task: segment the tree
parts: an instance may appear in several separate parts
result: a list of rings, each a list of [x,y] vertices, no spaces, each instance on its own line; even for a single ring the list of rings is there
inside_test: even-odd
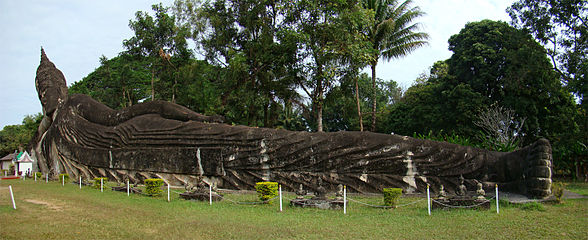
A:
[[[525,118],[519,119],[515,112],[513,110],[496,105],[492,105],[485,110],[481,111],[477,120],[473,123],[485,132],[486,139],[482,140],[491,144],[488,147],[494,150],[501,149],[511,151],[518,147],[518,143],[522,134],[521,130],[524,124]]]
[[[276,123],[281,110],[280,102],[285,103],[296,96],[293,68],[297,44],[292,44],[280,34],[283,19],[281,14],[285,1],[218,1],[206,2],[201,7],[197,1],[176,1],[174,9],[184,24],[190,26],[193,32],[192,37],[203,51],[207,61],[218,67],[223,67],[226,71],[221,82],[222,87],[222,104],[227,118],[246,125],[271,127]]]
[[[43,117],[43,113],[38,113],[34,115],[26,115],[23,120],[22,124],[16,125],[8,125],[3,128],[0,132],[0,155],[4,156],[8,154],[12,153],[16,150],[23,151],[33,136],[36,132],[39,125]]]
[[[428,34],[421,32],[417,32],[419,27],[419,23],[413,23],[413,21],[424,14],[418,7],[412,7],[412,0],[407,0],[403,2],[396,0],[363,0],[362,4],[365,9],[371,9],[374,13],[374,19],[373,26],[368,29],[367,34],[373,50],[373,57],[371,58],[372,84],[373,96],[372,114],[372,123],[371,130],[376,131],[376,106],[377,102],[376,97],[376,66],[381,56],[384,60],[388,60],[402,57],[422,46],[427,44]]]
[[[467,84],[476,92],[483,95],[485,107],[497,103],[502,106],[513,110],[522,117],[527,117],[523,131],[528,136],[527,143],[539,137],[553,136],[564,131],[575,132],[577,128],[574,119],[575,107],[570,95],[563,88],[547,57],[545,49],[540,45],[526,32],[513,28],[504,22],[487,20],[478,22],[468,23],[460,32],[449,39],[449,49],[454,52],[448,62],[448,74],[454,77],[451,84]],[[567,116],[556,121],[552,121],[551,116]]]
[[[100,102],[114,109],[119,109],[133,105],[149,97],[148,96],[150,70],[146,67],[148,63],[142,60],[145,58],[135,58],[126,54],[122,54],[110,60],[103,56],[100,59],[100,66],[81,80],[72,84],[69,89],[70,94],[80,93],[88,95]]]
[[[334,87],[325,97],[324,121],[328,131],[332,132],[337,131],[361,131],[361,125],[357,123],[361,122],[361,116],[356,114],[357,102],[357,96],[364,96],[358,100],[361,108],[366,108],[372,104],[371,97],[372,88],[371,87],[371,78],[367,73],[363,73],[356,77],[351,77],[343,78],[339,85]],[[379,79],[376,84],[377,90],[377,99],[378,107],[380,112],[388,112],[399,100],[402,95],[402,91],[395,81],[384,81]],[[383,120],[377,127],[378,130],[383,128]]]
[[[298,0],[287,6],[285,18],[287,25],[286,31],[299,45],[297,53],[299,57],[300,69],[299,73],[302,78],[299,85],[310,98],[313,111],[315,115],[317,131],[323,131],[323,111],[325,107],[325,95],[338,84],[345,75],[352,76],[357,76],[357,70],[363,66],[369,50],[365,41],[360,33],[364,27],[371,19],[367,11],[363,10],[357,1],[346,1],[328,0],[318,1]]]
[[[174,17],[168,14],[169,9],[160,5],[151,5],[155,15],[155,19],[146,12],[138,11],[135,15],[135,21],[129,20],[129,27],[133,30],[135,35],[129,39],[123,41],[123,45],[127,49],[126,54],[140,58],[144,58],[148,62],[148,66],[151,72],[151,101],[155,100],[155,83],[156,77],[162,77],[161,72],[166,72],[165,76],[168,78],[162,85],[161,89],[171,89],[171,93],[166,92],[162,92],[161,95],[170,95],[173,103],[175,100],[175,94],[177,86],[177,79],[175,79],[173,73],[190,59],[192,55],[187,46],[186,37],[190,36],[186,28],[176,26]]]
[[[550,57],[554,68],[560,75],[562,80],[579,98],[584,104],[583,100],[588,91],[588,2],[584,0],[549,1],[539,0],[520,0],[513,3],[507,10],[512,20],[512,25],[520,29],[524,29],[529,32],[548,49],[548,54]],[[585,104],[584,109],[588,109]]]

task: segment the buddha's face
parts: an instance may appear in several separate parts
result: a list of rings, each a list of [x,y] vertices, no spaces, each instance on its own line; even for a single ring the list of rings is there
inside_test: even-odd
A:
[[[42,51],[41,62],[37,70],[36,83],[37,92],[42,105],[44,114],[50,117],[56,109],[59,103],[67,98],[67,87],[65,82],[65,78],[60,70],[56,68],[54,64],[47,58],[43,50]]]

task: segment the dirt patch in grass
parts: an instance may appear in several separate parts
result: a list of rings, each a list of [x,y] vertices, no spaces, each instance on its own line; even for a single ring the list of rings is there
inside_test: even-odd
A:
[[[33,199],[26,199],[23,201],[28,202],[34,204],[40,205],[44,205],[45,206],[51,210],[58,211],[62,211],[63,209],[63,207],[55,204],[44,201]]]

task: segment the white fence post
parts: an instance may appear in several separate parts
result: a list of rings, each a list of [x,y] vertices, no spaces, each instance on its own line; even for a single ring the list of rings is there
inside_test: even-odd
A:
[[[103,192],[103,177],[99,178],[101,179],[101,192]]]
[[[48,173],[46,173],[46,183],[48,183]]]
[[[346,195],[346,186],[344,186],[343,191],[343,206],[344,214],[346,214],[346,202],[347,204]]]
[[[209,186],[209,205],[212,205],[212,187],[210,183]]]
[[[498,186],[496,183],[495,188],[496,204],[496,209],[498,215],[499,213],[499,195]]]
[[[14,197],[13,195],[13,191],[11,185],[9,185],[9,188],[12,201],[13,207],[15,209],[16,209]]]
[[[82,182],[82,178],[80,175],[79,180],[79,187],[81,190]]]
[[[170,202],[170,185],[168,182],[167,187],[167,201]]]
[[[280,204],[279,202],[280,211],[281,213],[283,209],[282,208],[282,194],[281,185],[279,185],[279,198]]]
[[[130,196],[130,190],[129,181],[127,178],[127,196]]]
[[[64,186],[64,176],[66,175],[62,175],[62,186]]]
[[[427,186],[427,198],[428,212],[429,217],[431,214],[431,202],[430,198],[429,183]]]
[[[36,182],[37,181],[36,176],[36,171],[34,174],[34,181]]]

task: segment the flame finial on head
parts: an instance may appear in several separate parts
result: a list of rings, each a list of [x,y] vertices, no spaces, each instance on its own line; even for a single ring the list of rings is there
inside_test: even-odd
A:
[[[67,97],[67,87],[65,78],[63,74],[48,58],[43,48],[41,46],[41,60],[36,73],[35,83],[39,97],[43,106],[43,110],[46,115],[51,115],[57,107],[58,103],[66,99]]]

